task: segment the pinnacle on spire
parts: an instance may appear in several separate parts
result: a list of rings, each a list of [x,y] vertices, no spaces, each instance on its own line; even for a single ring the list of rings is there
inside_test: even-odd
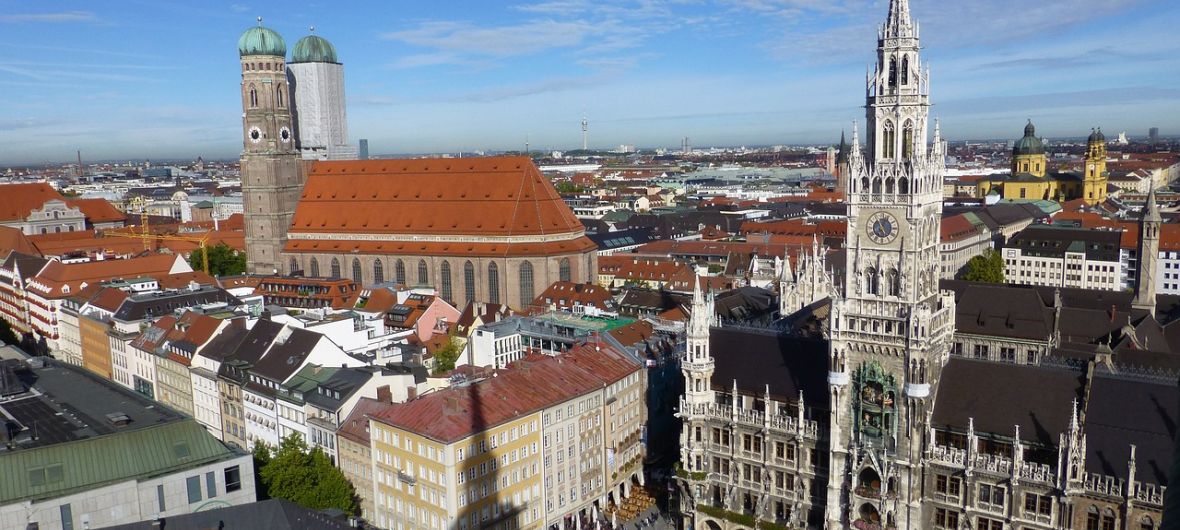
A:
[[[1146,222],[1162,223],[1162,218],[1158,207],[1154,185],[1152,186],[1148,194],[1142,214],[1142,220]]]
[[[790,257],[789,248],[785,248],[784,252],[782,270],[780,280],[782,282],[793,282],[794,279],[790,262]]]
[[[910,15],[909,4],[908,0],[891,0],[889,13],[887,18],[885,30],[885,35],[889,37],[908,37],[913,35],[913,24]]]

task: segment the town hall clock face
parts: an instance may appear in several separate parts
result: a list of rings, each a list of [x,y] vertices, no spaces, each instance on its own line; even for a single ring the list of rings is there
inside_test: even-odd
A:
[[[887,244],[892,242],[897,236],[899,227],[896,219],[890,214],[886,212],[878,212],[869,217],[867,225],[868,238],[876,244]]]

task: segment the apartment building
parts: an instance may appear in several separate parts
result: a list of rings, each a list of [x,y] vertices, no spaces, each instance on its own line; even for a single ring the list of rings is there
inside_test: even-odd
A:
[[[1112,231],[1064,228],[1047,226],[1032,226],[1017,234],[1009,240],[1003,251],[1005,266],[1005,282],[1011,284],[1039,285],[1104,290],[1121,290],[1126,287],[1120,257],[1121,233]]]
[[[559,523],[572,528],[575,519],[601,509],[642,481],[645,372],[640,361],[616,349],[585,344],[557,357],[530,355],[488,378],[436,392],[370,414],[369,431],[372,451],[375,523],[384,528],[542,528]]]

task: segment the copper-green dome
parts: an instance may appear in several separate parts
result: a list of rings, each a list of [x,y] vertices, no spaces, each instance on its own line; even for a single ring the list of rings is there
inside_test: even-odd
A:
[[[286,57],[286,47],[283,38],[275,31],[260,25],[247,29],[239,38],[238,45],[240,56],[265,55]]]
[[[1043,142],[1035,136],[1035,128],[1030,119],[1025,128],[1024,135],[1015,145],[1013,151],[1013,155],[1037,155],[1045,153]]]
[[[339,63],[334,45],[325,39],[313,34],[301,38],[295,45],[292,50],[292,54],[291,63],[306,63],[310,62],[333,63]]]

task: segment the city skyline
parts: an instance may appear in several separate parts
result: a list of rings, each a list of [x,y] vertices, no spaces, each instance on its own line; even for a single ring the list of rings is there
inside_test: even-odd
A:
[[[292,46],[312,25],[336,46],[344,66],[352,142],[367,137],[375,154],[520,149],[528,139],[533,148],[579,149],[583,114],[589,119],[591,148],[676,146],[687,135],[694,145],[765,145],[833,142],[864,114],[859,108],[872,31],[887,8],[887,0],[850,0],[819,4],[798,0],[656,1],[612,3],[562,0],[504,5],[398,5],[396,17],[370,16],[390,8],[358,3],[345,12],[310,2],[285,11],[269,6],[222,3],[212,7],[130,2],[98,9],[79,3],[1,7],[0,84],[8,87],[7,105],[0,109],[0,164],[70,159],[77,148],[88,159],[234,157],[241,151],[236,38],[259,15]],[[1010,0],[992,0],[946,10],[928,0],[914,0],[939,103],[930,114],[942,119],[944,137],[951,139],[1017,138],[1027,117],[1048,137],[1081,136],[1094,126],[1141,137],[1152,125],[1169,135],[1180,110],[1166,103],[1177,98],[1177,44],[1167,34],[1168,21],[1180,21],[1180,7],[1136,0],[1044,2],[1013,21],[1023,4]]]

